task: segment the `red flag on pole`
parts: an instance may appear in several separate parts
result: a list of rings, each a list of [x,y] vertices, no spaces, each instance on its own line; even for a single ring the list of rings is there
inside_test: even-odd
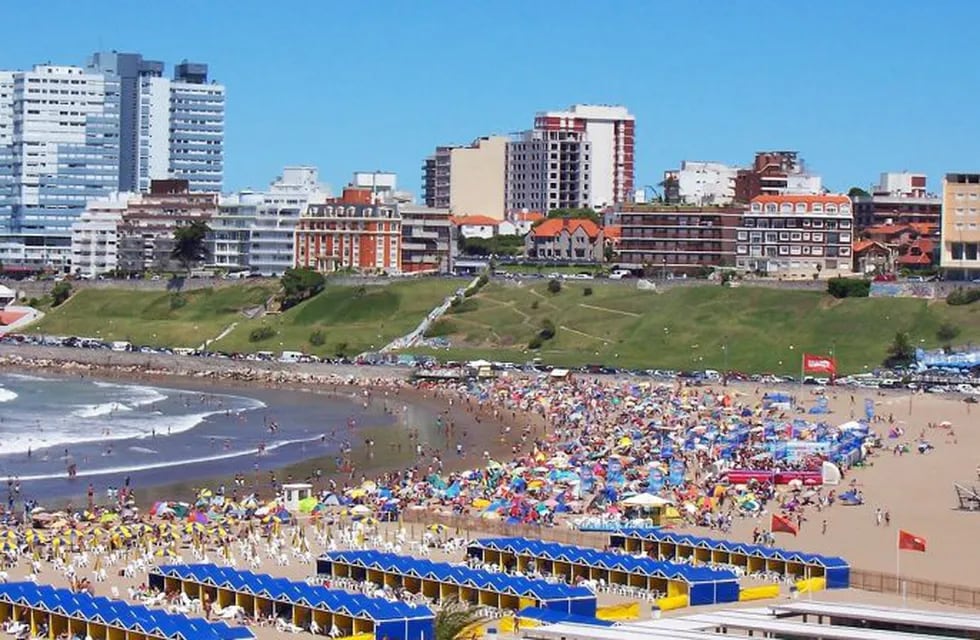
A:
[[[771,523],[771,532],[784,532],[789,533],[795,536],[798,534],[798,527],[789,519],[777,514],[772,514]]]
[[[832,376],[836,375],[836,362],[835,357],[803,353],[803,367],[804,373],[820,373]]]
[[[922,552],[926,552],[926,539],[903,530],[899,530],[898,546],[899,550],[906,550]]]

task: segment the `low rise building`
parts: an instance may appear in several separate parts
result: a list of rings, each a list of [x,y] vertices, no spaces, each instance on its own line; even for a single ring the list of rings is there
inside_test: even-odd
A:
[[[456,228],[450,219],[449,210],[409,204],[397,206],[401,217],[401,272],[406,273],[448,273],[452,271],[456,250]]]
[[[665,275],[669,273],[694,275],[705,267],[734,267],[736,234],[746,210],[744,206],[713,207],[707,206],[676,206],[657,204],[632,204],[620,207],[617,212],[620,229],[620,237],[614,259],[621,268],[633,270],[656,269]]]
[[[147,271],[180,271],[183,267],[170,256],[175,242],[175,233],[178,228],[198,221],[209,223],[218,211],[219,193],[191,192],[188,180],[152,180],[149,192],[129,201],[118,228],[118,256],[117,269],[124,273],[143,273]]]
[[[667,173],[677,181],[679,203],[690,205],[704,206],[711,205],[722,206],[731,204],[735,197],[735,183],[738,167],[718,162],[694,161],[682,161],[680,168]]]
[[[853,214],[849,196],[836,194],[812,195],[767,195],[753,198],[737,232],[736,247],[736,266],[743,270],[771,275],[808,277],[815,274],[829,276],[851,273],[853,266]]]
[[[856,229],[861,230],[874,226],[885,224],[905,224],[920,223],[938,225],[941,219],[943,203],[941,196],[927,193],[927,175],[904,172],[900,173],[881,173],[879,181],[868,195],[857,195],[852,198]]]
[[[124,192],[115,194],[107,198],[90,201],[79,219],[71,227],[71,271],[78,277],[91,278],[114,273],[118,266],[118,229],[130,200],[137,197],[137,194]]]
[[[458,231],[460,237],[468,239],[474,238],[489,239],[499,235],[514,235],[515,227],[513,223],[479,215],[455,216],[451,218]]]
[[[341,197],[328,199],[323,204],[310,204],[299,220],[295,232],[295,266],[311,268],[323,273],[348,269],[359,272],[396,274],[401,272],[401,220],[397,204],[383,202],[369,189],[346,187]]]
[[[516,235],[524,236],[529,233],[535,224],[544,220],[545,216],[541,212],[535,211],[523,211],[512,214],[508,220],[514,225]]]
[[[552,218],[538,225],[525,237],[525,253],[528,258],[538,260],[549,260],[581,262],[602,262],[604,253],[604,237],[602,228],[593,221],[586,219]]]

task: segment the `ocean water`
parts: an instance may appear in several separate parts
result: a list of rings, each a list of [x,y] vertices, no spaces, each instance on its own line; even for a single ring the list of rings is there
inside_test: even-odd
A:
[[[312,457],[335,454],[345,442],[357,443],[356,430],[362,424],[376,425],[395,422],[385,411],[348,398],[284,390],[222,388],[206,382],[165,384],[135,383],[75,376],[41,376],[0,372],[0,477],[21,481],[25,497],[47,497],[77,493],[91,481],[96,487],[121,486],[127,476],[138,487],[198,478],[269,469]],[[69,479],[68,468],[74,467],[76,476]]]

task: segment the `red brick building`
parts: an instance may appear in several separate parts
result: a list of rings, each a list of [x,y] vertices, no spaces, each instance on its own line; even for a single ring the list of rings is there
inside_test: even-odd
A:
[[[401,218],[396,204],[380,202],[370,188],[346,187],[341,197],[331,199],[322,204],[311,204],[299,221],[295,233],[295,266],[308,267],[324,273],[347,269],[363,272],[401,273]]]

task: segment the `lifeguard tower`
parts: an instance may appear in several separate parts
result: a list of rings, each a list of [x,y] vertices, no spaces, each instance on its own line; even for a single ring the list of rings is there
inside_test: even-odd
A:
[[[289,483],[282,485],[283,499],[285,508],[292,513],[299,513],[299,502],[313,495],[313,488],[311,484],[307,483]]]

